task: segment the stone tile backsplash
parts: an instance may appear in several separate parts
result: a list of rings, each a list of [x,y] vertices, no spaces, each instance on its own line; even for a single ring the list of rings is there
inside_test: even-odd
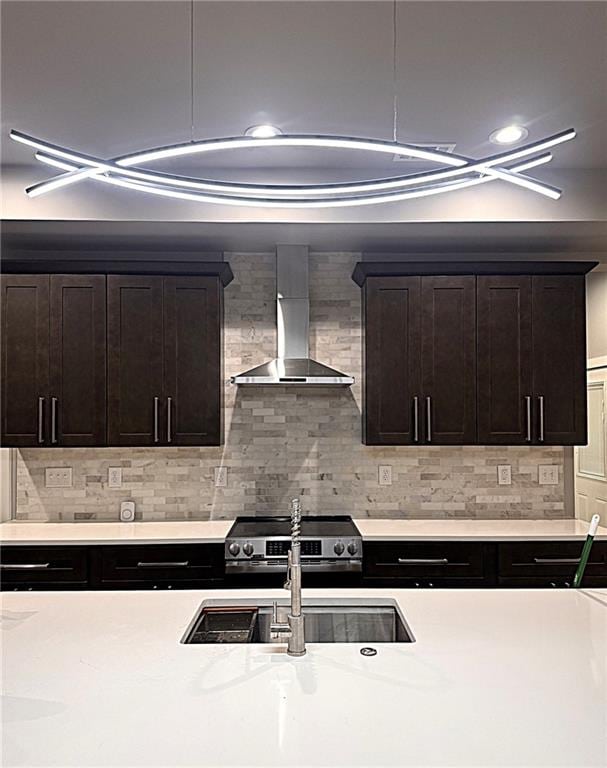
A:
[[[311,356],[356,377],[356,383],[351,389],[235,388],[228,378],[275,355],[275,275],[273,254],[228,254],[236,280],[225,290],[225,444],[219,448],[23,449],[17,455],[17,518],[21,520],[76,521],[85,520],[117,520],[121,500],[134,499],[138,520],[216,519],[231,518],[239,514],[285,514],[291,496],[300,494],[305,514],[349,513],[357,517],[403,517],[556,518],[565,516],[562,447],[368,447],[361,445],[361,356],[360,289],[349,279],[359,253],[311,254],[310,263],[311,330],[310,347]],[[44,486],[45,467],[73,466],[73,488],[51,489]],[[559,485],[539,486],[538,466],[553,463],[559,466]],[[497,464],[512,464],[512,486],[497,486]],[[122,488],[108,489],[108,467],[122,467]],[[378,465],[392,465],[392,486],[378,486]],[[228,468],[227,487],[214,488],[214,469],[220,465]]]

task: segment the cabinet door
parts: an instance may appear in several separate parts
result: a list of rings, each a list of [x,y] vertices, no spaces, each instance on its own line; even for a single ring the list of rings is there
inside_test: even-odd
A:
[[[420,305],[421,279],[417,277],[371,277],[366,280],[364,299],[365,327],[365,413],[363,425],[363,440],[368,445],[409,444],[419,441],[421,435],[420,428],[421,408],[420,377],[421,330]]]
[[[48,419],[49,339],[49,275],[3,275],[1,279],[2,299],[1,345],[2,375],[1,435],[2,445],[6,447],[35,446],[49,444]]]
[[[477,400],[478,440],[479,444],[523,444],[531,441],[532,351],[531,320],[532,311],[531,290],[531,276],[478,276],[477,281],[477,353],[478,395]]]
[[[474,443],[476,439],[476,280],[475,276],[433,277],[422,277],[422,384],[424,415],[423,420],[425,441],[429,443],[446,444]]]
[[[134,445],[145,446],[159,444],[162,438],[163,415],[162,398],[163,373],[162,368],[162,278],[145,276],[107,276],[108,305],[108,444],[113,445]]]
[[[218,279],[211,277],[166,277],[164,281],[164,364],[165,436],[166,442],[175,445],[219,445],[221,441],[221,327],[220,318],[221,307]]]
[[[535,435],[539,443],[563,445],[585,444],[587,440],[586,395],[585,287],[584,276],[533,276],[533,375]]]
[[[51,276],[50,287],[50,382],[51,444],[70,446],[105,445],[106,436],[106,276],[70,275]]]

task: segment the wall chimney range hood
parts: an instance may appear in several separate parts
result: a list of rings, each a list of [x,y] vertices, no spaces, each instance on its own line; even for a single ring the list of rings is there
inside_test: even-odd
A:
[[[349,386],[354,383],[354,378],[309,358],[309,302],[308,279],[308,247],[299,245],[278,245],[276,253],[277,297],[277,357],[263,364],[231,378],[232,384],[266,386],[270,385],[327,386]]]

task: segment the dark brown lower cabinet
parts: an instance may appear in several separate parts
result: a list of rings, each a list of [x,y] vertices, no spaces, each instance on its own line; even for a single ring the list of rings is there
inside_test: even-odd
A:
[[[495,582],[495,544],[482,542],[364,542],[363,580],[364,586],[429,587],[480,587],[493,586]]]
[[[73,590],[89,588],[89,551],[87,546],[5,546],[0,549],[0,583],[2,591],[19,590]]]
[[[91,548],[91,572],[94,586],[99,589],[142,589],[207,588],[221,585],[224,577],[224,547],[220,544],[191,544],[186,545],[158,544],[130,545],[104,546]]]
[[[563,587],[571,584],[578,564],[583,544],[583,541],[520,541],[518,542],[504,542],[499,544],[498,573],[498,585],[505,587]],[[595,541],[591,553],[585,572],[582,586],[607,587],[607,541]]]

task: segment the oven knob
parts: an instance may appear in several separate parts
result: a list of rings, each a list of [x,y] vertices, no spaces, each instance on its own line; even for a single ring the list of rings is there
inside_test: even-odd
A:
[[[254,551],[254,547],[251,543],[247,542],[248,543],[245,543],[243,547],[243,551],[245,555],[250,556],[252,555]]]
[[[229,551],[232,556],[236,556],[238,555],[240,551],[240,547],[238,543],[234,542],[233,542],[229,545],[228,549]]]
[[[350,555],[354,555],[357,553],[358,549],[357,543],[353,541],[348,544],[347,550]]]
[[[334,548],[334,552],[338,555],[344,554],[343,553],[345,549],[344,544],[340,541],[339,541],[335,543]]]

